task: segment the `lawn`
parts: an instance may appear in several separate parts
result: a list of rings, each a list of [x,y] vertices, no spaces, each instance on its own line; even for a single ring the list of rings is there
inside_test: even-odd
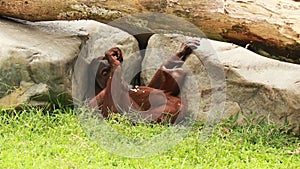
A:
[[[262,122],[258,124],[254,124],[250,121],[245,127],[237,126],[234,118],[222,122],[217,125],[213,133],[209,138],[201,139],[200,134],[203,128],[203,123],[195,123],[186,134],[185,138],[166,151],[158,151],[158,153],[142,158],[134,158],[119,156],[126,153],[126,149],[120,150],[116,147],[115,151],[112,150],[113,146],[117,139],[112,138],[111,145],[107,144],[100,144],[101,137],[90,137],[91,133],[87,133],[74,110],[70,108],[41,108],[31,107],[21,111],[4,109],[0,110],[0,168],[93,168],[223,168],[292,168],[300,168],[300,155],[288,153],[294,151],[300,146],[299,138],[290,134],[285,126],[277,126],[271,122]],[[165,125],[149,124],[133,124],[121,117],[117,116],[107,121],[106,124],[115,130],[120,135],[124,135],[133,140],[148,141],[158,136],[171,128]],[[156,149],[163,150],[168,141],[172,142],[172,139],[164,139],[165,143],[158,143]]]

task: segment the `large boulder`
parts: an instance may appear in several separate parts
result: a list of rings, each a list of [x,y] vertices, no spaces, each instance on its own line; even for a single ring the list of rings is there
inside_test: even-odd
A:
[[[213,57],[214,58],[218,57],[223,66],[226,83],[226,100],[224,106],[223,116],[227,117],[240,112],[240,122],[242,122],[242,116],[249,116],[246,118],[253,118],[252,116],[258,119],[264,117],[280,124],[287,122],[299,131],[300,113],[300,65],[282,62],[263,57],[252,52],[246,49],[233,44],[215,41],[201,38],[200,41],[200,47],[187,60],[184,65],[183,68],[191,73],[189,75],[196,79],[198,90],[193,92],[200,93],[198,98],[193,98],[193,101],[198,100],[200,104],[197,111],[199,119],[207,119],[212,111],[210,106],[211,102],[211,91],[213,88],[212,78],[209,74],[210,67],[207,64],[203,66],[205,59]],[[142,63],[142,69],[146,69],[142,74],[142,81],[146,84],[148,83],[161,62],[171,54],[175,52],[179,49],[181,42],[191,38],[180,35],[160,35],[156,34],[151,37],[148,43],[145,57]],[[146,68],[153,67],[150,69]]]
[[[125,32],[107,25],[94,21],[67,21],[37,22],[35,23],[23,21],[13,21],[4,19],[0,19],[0,81],[0,106],[7,106],[12,104],[17,105],[30,102],[38,104],[48,102],[49,100],[49,94],[56,97],[62,94],[66,95],[67,99],[72,100],[72,95],[78,99],[82,99],[85,91],[88,87],[87,80],[87,70],[89,62],[95,57],[103,56],[105,51],[116,46],[120,47],[124,54],[125,60],[129,60],[132,67],[139,67],[141,59],[138,52],[138,44],[134,37]],[[125,63],[125,70],[130,69],[129,63]],[[76,85],[76,81],[80,81],[80,86]],[[72,78],[75,79],[73,85]],[[72,76],[76,74],[81,76]],[[79,65],[78,59],[81,61]]]

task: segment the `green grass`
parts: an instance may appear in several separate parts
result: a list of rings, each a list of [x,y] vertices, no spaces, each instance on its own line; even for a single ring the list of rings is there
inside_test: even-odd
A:
[[[53,109],[51,112],[48,108],[28,108],[22,111],[8,110],[0,109],[0,168],[92,168],[223,168],[300,168],[300,155],[291,155],[287,152],[295,150],[299,145],[299,139],[287,133],[284,127],[280,127],[270,122],[268,123],[254,124],[250,123],[242,127],[236,125],[234,119],[230,119],[219,124],[210,138],[200,140],[199,136],[204,124],[199,123],[195,124],[184,140],[165,152],[161,152],[152,156],[144,158],[129,158],[117,155],[121,152],[110,153],[106,151],[107,147],[99,146],[99,140],[90,138],[78,120],[76,113],[70,108]],[[170,127],[154,124],[144,124],[134,125],[127,120],[119,116],[115,116],[106,123],[117,132],[126,136],[130,139],[141,141],[150,139],[167,131]],[[162,149],[161,144],[156,149]],[[117,138],[112,138],[113,143]]]

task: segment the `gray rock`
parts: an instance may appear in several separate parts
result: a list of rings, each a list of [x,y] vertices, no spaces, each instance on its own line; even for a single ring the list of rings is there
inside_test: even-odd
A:
[[[252,52],[246,49],[232,44],[205,39],[201,39],[201,46],[187,60],[183,67],[191,73],[189,78],[193,77],[198,85],[198,89],[193,92],[198,92],[200,97],[191,98],[191,100],[200,102],[199,108],[192,108],[197,111],[199,119],[208,119],[212,110],[211,104],[212,94],[212,77],[208,72],[210,68],[207,63],[204,67],[203,61],[211,57],[218,65],[217,57],[222,64],[223,69],[225,73],[226,85],[226,101],[224,105],[223,117],[228,117],[239,112],[241,116],[249,116],[251,111],[257,118],[264,117],[280,124],[287,122],[299,131],[300,111],[300,65],[282,62],[263,57]],[[153,66],[153,64],[158,65],[172,53],[178,49],[181,42],[192,37],[185,37],[178,35],[154,35],[149,41],[145,57],[142,64],[142,69]],[[142,72],[142,79],[145,84],[149,82],[157,66],[153,69]],[[167,55],[159,51],[167,51]]]
[[[31,22],[22,21],[23,23],[2,19],[0,21],[0,81],[0,101],[8,105],[11,103],[16,104],[31,101],[33,96],[40,94],[48,95],[48,92],[41,92],[39,86],[43,86],[56,95],[64,93],[71,101],[73,96],[77,99],[82,99],[83,94],[88,87],[86,82],[88,64],[94,57],[103,56],[105,51],[116,46],[121,48],[125,57],[129,61],[124,63],[124,68],[131,77],[130,71],[134,72],[131,68],[140,67],[140,59],[137,41],[130,35],[120,30],[104,24],[94,21],[71,21]],[[18,100],[15,96],[16,92],[23,98]],[[79,88],[77,83],[72,84],[72,80],[81,82]],[[44,97],[40,97],[41,102],[45,101]],[[76,72],[80,72],[80,76],[75,76]],[[30,85],[21,85],[23,84],[32,84]],[[78,59],[81,61],[79,65]],[[20,94],[19,90],[23,90]],[[13,100],[14,96],[16,100]]]

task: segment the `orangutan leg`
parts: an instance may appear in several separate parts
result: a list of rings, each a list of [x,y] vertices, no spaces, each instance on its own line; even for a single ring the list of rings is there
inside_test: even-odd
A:
[[[187,57],[192,53],[193,49],[197,48],[198,45],[199,47],[199,41],[195,40],[193,40],[182,44],[179,51],[167,59],[160,67],[160,68],[155,74],[150,82],[148,86],[153,88],[163,90],[164,92],[169,94],[173,96],[177,96],[180,92],[180,88],[183,84],[186,74],[182,68],[182,66]]]

